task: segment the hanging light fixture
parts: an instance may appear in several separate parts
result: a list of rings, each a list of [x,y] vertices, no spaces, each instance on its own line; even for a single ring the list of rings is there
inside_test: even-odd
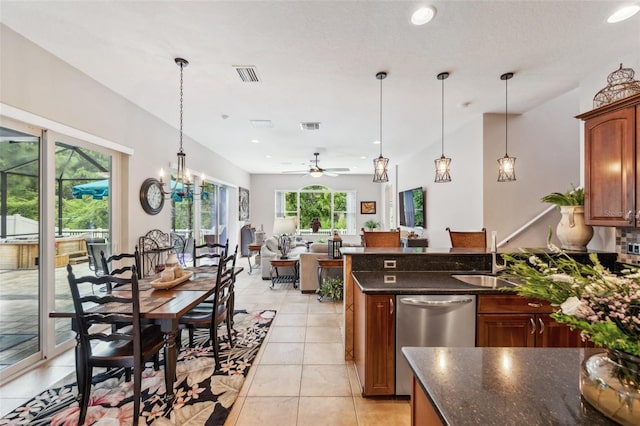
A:
[[[434,183],[445,183],[451,181],[450,170],[449,170],[451,159],[444,156],[444,80],[449,77],[449,72],[444,72],[437,75],[438,80],[442,81],[442,152],[441,157],[435,160],[435,165],[436,173]]]
[[[175,196],[181,199],[188,198],[199,195],[204,192],[204,175],[202,176],[200,185],[201,193],[196,194],[193,189],[193,183],[186,167],[186,155],[183,149],[183,70],[189,63],[186,59],[180,58],[175,58],[174,61],[180,68],[180,97],[179,120],[179,150],[177,154],[178,163],[177,164],[177,172],[175,180],[170,179],[169,190],[167,191],[163,189],[164,194],[168,198]],[[163,173],[161,168],[160,175],[160,182],[164,188]]]
[[[376,77],[380,82],[380,140],[379,138],[380,146],[380,153],[379,157],[373,160],[374,168],[374,173],[373,182],[378,183],[383,183],[388,182],[388,175],[387,170],[389,159],[382,156],[382,80],[387,77],[387,72],[377,72]]]
[[[497,160],[499,164],[498,182],[507,182],[516,180],[515,171],[515,165],[516,157],[509,157],[507,149],[508,145],[508,91],[507,84],[508,80],[512,78],[514,74],[510,72],[501,75],[500,79],[505,81],[505,156]]]

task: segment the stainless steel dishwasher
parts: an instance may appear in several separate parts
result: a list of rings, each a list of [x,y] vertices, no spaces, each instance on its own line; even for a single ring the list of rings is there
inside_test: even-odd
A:
[[[396,295],[396,395],[409,395],[411,391],[411,379],[412,373],[409,366],[401,352],[401,348],[406,346],[431,347],[475,347],[476,295]]]

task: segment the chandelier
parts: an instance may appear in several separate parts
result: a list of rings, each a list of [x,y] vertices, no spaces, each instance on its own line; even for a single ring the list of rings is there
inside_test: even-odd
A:
[[[175,58],[174,61],[180,68],[180,92],[179,115],[179,150],[177,154],[177,173],[175,179],[170,179],[168,191],[164,189],[164,185],[168,185],[164,181],[163,170],[160,171],[160,182],[163,186],[163,191],[166,198],[172,198],[181,200],[185,198],[192,198],[199,195],[203,192],[205,178],[204,174],[201,179],[200,189],[200,193],[195,192],[193,183],[190,175],[186,167],[186,155],[183,149],[183,73],[184,69],[189,63],[186,59],[180,58]]]

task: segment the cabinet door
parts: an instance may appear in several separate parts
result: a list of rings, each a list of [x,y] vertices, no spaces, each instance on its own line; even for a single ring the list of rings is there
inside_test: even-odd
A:
[[[586,343],[582,341],[579,330],[572,330],[566,325],[558,323],[551,317],[548,315],[537,315],[536,318],[537,323],[536,340],[536,347],[585,347]]]
[[[534,347],[537,328],[535,321],[535,315],[527,314],[481,314],[477,316],[477,347]]]
[[[395,391],[395,351],[394,296],[376,296],[366,295],[366,326],[365,373],[364,395],[393,395]]]
[[[635,106],[610,112],[590,119],[585,122],[585,222],[590,225],[609,226],[635,226],[635,193],[636,189],[635,174]]]

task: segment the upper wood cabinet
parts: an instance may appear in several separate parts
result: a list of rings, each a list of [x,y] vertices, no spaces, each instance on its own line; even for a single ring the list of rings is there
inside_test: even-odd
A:
[[[585,122],[585,221],[588,225],[630,227],[640,226],[640,167],[638,167],[640,155],[640,94],[630,97],[577,116]]]

